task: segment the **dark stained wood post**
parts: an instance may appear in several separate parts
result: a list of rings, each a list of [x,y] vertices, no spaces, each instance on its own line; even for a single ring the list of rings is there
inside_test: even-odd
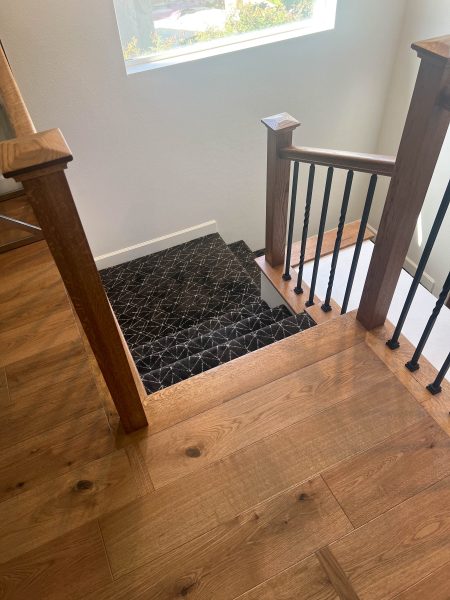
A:
[[[450,35],[420,42],[411,45],[421,59],[419,71],[401,140],[394,170],[380,224],[374,250],[357,315],[357,319],[369,330],[384,323],[429,185],[450,122]]]
[[[292,133],[301,124],[286,112],[262,119],[262,123],[268,128],[267,162],[266,205],[266,222],[265,255],[266,260],[273,268],[284,263],[290,179],[290,160],[279,158],[279,151],[292,145]]]
[[[130,432],[148,425],[143,405],[146,393],[114,317],[102,284],[71,193],[64,171],[72,157],[63,137],[58,129],[25,136],[0,143],[0,171],[6,176],[23,182],[24,189],[35,213],[73,305],[77,313],[116,407],[125,431]]]

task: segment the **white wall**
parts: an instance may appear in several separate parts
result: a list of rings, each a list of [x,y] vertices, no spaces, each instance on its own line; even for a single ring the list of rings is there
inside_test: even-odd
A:
[[[70,183],[95,256],[213,219],[217,220],[219,231],[228,242],[243,238],[254,248],[263,246],[265,189],[265,132],[259,118],[283,111],[289,112],[303,122],[294,139],[300,144],[370,152],[375,150],[394,52],[397,46],[405,0],[339,0],[335,30],[180,65],[127,76],[124,68],[112,0],[85,2],[78,0],[0,0],[0,35],[30,111],[39,129],[61,127],[76,158],[69,168]]]
[[[450,0],[408,0],[395,63],[390,84],[390,88],[383,116],[377,152],[396,155],[420,62],[416,54],[410,47],[412,42],[450,33]],[[450,134],[447,134],[427,195],[421,217],[409,250],[408,258],[417,264],[450,176]],[[438,294],[450,268],[450,214],[447,215],[425,272],[436,281],[434,293]],[[387,189],[387,185],[380,187],[377,205],[371,223],[376,227],[380,218],[382,205]]]

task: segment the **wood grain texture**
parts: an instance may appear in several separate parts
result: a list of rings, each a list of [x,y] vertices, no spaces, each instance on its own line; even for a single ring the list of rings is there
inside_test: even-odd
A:
[[[349,578],[356,592],[364,599],[373,600],[391,598],[415,584],[450,561],[450,479],[446,478],[350,534],[340,541],[331,545],[331,550]]]
[[[0,368],[0,410],[8,406],[12,403],[9,392],[7,379],[6,376],[6,372],[4,368]]]
[[[281,148],[291,145],[293,131],[300,123],[285,113],[266,118],[262,122],[267,126],[267,168],[266,191],[266,219],[265,242],[265,254],[267,262],[272,266],[277,266],[283,263],[285,251],[289,190],[290,184],[290,161],[280,158],[279,153]]]
[[[2,46],[0,44],[0,91],[9,121],[13,128],[16,136],[24,136],[35,132],[34,124],[30,116],[13,75]]]
[[[16,444],[2,450],[0,458],[0,501],[13,496],[21,494],[45,481],[52,479],[83,464],[101,457],[114,450],[114,445],[104,412],[100,409],[59,425],[30,438],[22,440],[19,436]]]
[[[335,558],[329,547],[325,547],[316,552],[317,559],[330,580],[340,599],[343,600],[360,600],[359,596],[356,593],[346,575]]]
[[[59,128],[46,131],[25,135],[15,139],[0,142],[0,172],[7,178],[18,178],[37,169],[43,169],[59,165],[63,166],[73,159],[69,148]]]
[[[61,536],[104,514],[128,503],[138,496],[138,490],[125,452],[120,450],[84,465],[38,486],[29,491],[0,503],[0,521],[2,525],[2,535],[0,539],[0,563],[6,562]]]
[[[362,395],[377,382],[381,383],[392,377],[384,365],[373,353],[365,351],[364,343],[353,347],[249,392],[157,434],[145,438],[140,445],[149,466],[154,484],[158,488],[189,473],[202,468],[301,420],[350,398]]]
[[[306,163],[333,167],[361,172],[387,176],[391,176],[394,170],[395,162],[395,156],[390,156],[375,154],[371,154],[334,150],[286,145],[279,151],[279,156],[284,159]]]
[[[145,405],[152,432],[154,433],[227,401],[235,396],[240,395],[343,350],[356,344],[364,339],[365,331],[350,314],[334,322],[315,327],[252,353],[242,358],[237,359],[149,396]]]
[[[99,520],[113,570],[116,574],[126,572],[186,542],[277,493],[320,472],[346,458],[363,451],[421,419],[425,413],[393,376],[385,385],[369,388],[361,398],[355,398],[342,402],[253,444],[203,469],[161,488],[154,493],[131,503],[126,507]]]
[[[343,249],[355,245],[361,221],[357,220],[353,222],[345,224],[343,230],[341,244],[340,248]],[[337,228],[324,232],[323,241],[321,251],[321,257],[329,255],[333,253],[337,232]],[[317,241],[317,236],[310,236],[307,240],[305,250],[305,263],[314,260]],[[292,253],[291,266],[294,267],[298,266],[301,246],[301,242],[295,242],[292,247]],[[370,229],[366,228],[364,234],[364,240],[371,240],[376,236]]]
[[[418,75],[401,139],[394,171],[391,180],[358,312],[358,318],[368,331],[384,323],[429,185],[450,121],[450,111],[440,105],[439,100],[442,94],[447,93],[450,86],[450,72],[447,61],[436,61],[426,52],[422,57]]]
[[[22,194],[8,200],[2,200],[0,195],[0,217],[4,216],[22,221],[37,226],[38,224],[37,220],[26,197]],[[30,241],[37,239],[34,235],[28,231],[19,228],[13,224],[5,221],[0,218],[0,252],[2,252],[3,247],[15,241],[26,240]]]
[[[313,555],[295,565],[267,580],[258,586],[238,597],[238,600],[297,600],[301,597],[301,600],[340,600],[336,592],[329,579],[321,567],[316,557]]]
[[[158,597],[162,600],[190,594],[199,599],[230,600],[291,565],[293,561],[305,558],[318,547],[323,539],[336,539],[353,529],[322,480],[318,477],[289,489],[222,524],[213,530],[168,554],[161,556],[130,576],[119,579],[117,587],[121,586],[131,597],[143,597],[144,588],[148,598]],[[145,582],[139,582],[140,573],[144,574]],[[98,598],[108,597],[100,592]],[[137,591],[134,586],[136,582],[140,585]]]
[[[450,563],[448,563],[421,581],[395,597],[395,600],[449,600],[450,596],[449,571],[450,567]]]
[[[438,37],[432,38],[414,43],[412,44],[412,48],[417,51],[418,55],[423,58],[426,55],[431,55],[448,63],[450,60],[450,34]]]
[[[2,597],[6,600],[22,600],[26,599],[41,600],[59,600],[66,599],[75,600],[82,599],[91,590],[108,584],[111,579],[108,563],[97,522],[91,522],[6,563],[0,565],[0,588]]]
[[[431,418],[427,417],[400,434],[386,440],[364,453],[346,460],[323,474],[324,479],[356,528],[420,492],[450,474],[450,439]]]
[[[107,298],[87,240],[69,187],[63,170],[24,181],[24,186],[67,290],[96,358],[121,419],[125,431],[132,431],[147,425],[147,419],[142,404],[146,394],[135,367],[129,360],[129,354]]]

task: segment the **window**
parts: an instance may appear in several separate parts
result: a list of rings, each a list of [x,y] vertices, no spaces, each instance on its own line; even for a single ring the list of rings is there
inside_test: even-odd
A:
[[[336,0],[114,0],[123,52],[128,72],[133,72],[148,68],[166,65],[297,36],[333,28],[335,20]]]

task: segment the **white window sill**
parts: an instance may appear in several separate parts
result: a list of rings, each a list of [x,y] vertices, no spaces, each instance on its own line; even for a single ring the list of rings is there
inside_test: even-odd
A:
[[[307,25],[299,25],[297,28],[286,31],[271,34],[267,33],[255,38],[232,42],[206,49],[196,51],[192,50],[189,52],[170,57],[151,60],[151,57],[142,57],[126,61],[126,70],[128,75],[184,63],[250,48],[312,34],[333,29],[335,25],[335,12],[329,14],[327,19],[318,23]]]

